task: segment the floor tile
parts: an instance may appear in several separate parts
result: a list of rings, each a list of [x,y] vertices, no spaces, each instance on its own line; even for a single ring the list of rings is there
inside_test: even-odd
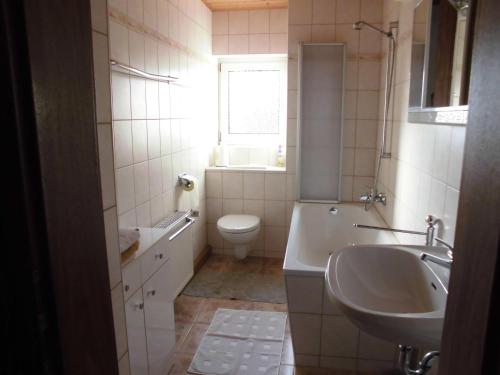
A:
[[[194,354],[196,351],[209,325],[201,323],[194,323],[189,332],[180,347],[178,351],[182,353]]]
[[[189,367],[192,360],[193,355],[191,354],[176,354],[174,357],[173,365],[171,369],[168,374],[169,375],[188,375],[187,371]]]
[[[248,301],[231,300],[219,299],[208,299],[207,297],[204,301],[200,311],[197,316],[196,323],[202,323],[209,324],[211,321],[217,309],[221,308],[243,310],[252,310],[252,302]]]
[[[174,309],[175,311],[175,319],[177,322],[190,323],[195,321],[198,314],[203,303],[203,298],[180,295],[175,301]]]

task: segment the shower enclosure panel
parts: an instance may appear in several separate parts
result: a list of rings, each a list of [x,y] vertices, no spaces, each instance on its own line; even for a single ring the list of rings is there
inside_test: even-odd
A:
[[[341,43],[304,43],[299,45],[299,86],[298,121],[298,199],[303,202],[338,202],[341,198],[342,146],[345,52],[345,45]]]

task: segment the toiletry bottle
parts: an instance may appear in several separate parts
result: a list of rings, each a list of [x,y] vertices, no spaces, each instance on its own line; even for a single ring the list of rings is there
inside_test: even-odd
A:
[[[278,167],[284,167],[285,164],[283,152],[283,148],[282,145],[279,145],[277,154],[276,165]]]

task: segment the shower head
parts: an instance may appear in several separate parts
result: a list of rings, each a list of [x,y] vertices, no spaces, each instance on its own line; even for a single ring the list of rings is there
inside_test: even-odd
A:
[[[353,23],[353,25],[352,26],[354,30],[358,30],[358,31],[362,30],[365,26],[372,30],[380,33],[386,36],[386,37],[393,38],[393,34],[392,31],[387,32],[379,28],[364,21],[360,21]]]

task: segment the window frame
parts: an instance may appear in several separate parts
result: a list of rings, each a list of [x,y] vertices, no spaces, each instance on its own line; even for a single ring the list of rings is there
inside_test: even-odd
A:
[[[281,145],[285,146],[286,140],[287,112],[287,61],[286,57],[278,57],[274,56],[270,58],[263,57],[259,59],[239,59],[223,60],[219,61],[219,143],[224,145],[255,146],[274,146]],[[277,134],[257,133],[247,133],[229,134],[229,107],[228,103],[229,99],[228,88],[228,73],[231,71],[244,71],[247,70],[280,70],[280,102],[278,132]]]

